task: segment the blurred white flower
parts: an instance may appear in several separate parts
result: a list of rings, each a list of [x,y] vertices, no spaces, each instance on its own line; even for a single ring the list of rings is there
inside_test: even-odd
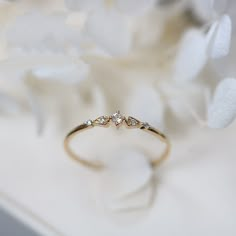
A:
[[[222,16],[218,16],[214,8],[214,1],[205,1],[206,6],[200,1],[196,4],[202,4],[203,9],[209,9],[209,6],[215,14],[213,14],[207,18],[210,23],[214,17],[215,19],[207,31],[204,29],[208,28],[208,22],[205,23],[201,28],[188,30],[182,37],[176,54],[173,72],[175,80],[181,82],[187,81],[194,80],[201,78],[206,70],[209,77],[216,76],[216,72],[214,71],[212,67],[207,67],[208,63],[220,58],[224,57],[228,55],[230,50],[232,33],[232,27],[231,18],[226,14]],[[206,84],[205,88],[203,89],[209,96],[212,87]],[[207,124],[204,118],[197,115],[201,124]],[[212,122],[208,122],[208,125],[213,128],[218,126],[213,125]],[[196,115],[195,108],[190,106],[193,113]],[[214,114],[214,119],[218,119],[215,117],[220,114],[216,112]],[[206,73],[204,77],[205,82],[207,83]],[[222,104],[222,109],[224,110],[224,101]],[[226,125],[230,124],[229,121],[224,124]],[[207,104],[205,100],[205,107],[209,104]],[[217,104],[219,110],[220,103]],[[222,116],[218,118],[222,120]],[[221,124],[222,128],[225,125]],[[230,119],[231,122],[234,120]],[[217,81],[217,78],[214,79]]]
[[[55,53],[45,52],[47,53],[33,52],[26,53],[23,51],[16,51],[10,54],[9,53],[9,58],[5,60],[0,63],[0,76],[3,78],[12,80],[23,79],[30,73],[34,75],[36,78],[40,79],[55,80],[63,82],[72,83],[77,83],[86,78],[88,74],[88,65],[79,59],[67,56],[65,54]],[[12,65],[14,65],[14,70],[12,70]]]
[[[164,121],[169,112],[180,120],[189,119],[189,115],[196,118],[198,111],[202,111],[207,104],[203,97],[211,91],[216,84],[210,86],[207,80],[202,83],[203,72],[207,70],[209,78],[214,72],[206,66],[211,61],[227,55],[230,47],[232,27],[230,17],[226,14],[222,16],[215,10],[215,1],[191,1],[191,7],[204,21],[200,26],[190,27],[179,29],[177,37],[168,29],[177,24],[174,19],[181,21],[185,9],[177,8],[170,14],[164,17],[165,13],[159,16],[162,20],[158,21],[159,11],[152,10],[157,2],[153,0],[145,1],[131,0],[127,1],[119,0],[110,1],[100,0],[93,1],[73,0],[66,0],[64,5],[68,8],[61,12],[57,8],[46,11],[42,3],[40,11],[32,10],[34,5],[21,4],[21,10],[13,11],[9,23],[6,19],[1,35],[1,45],[2,59],[0,63],[0,72],[1,78],[13,80],[21,79],[27,83],[29,75],[39,81],[47,81],[65,83],[78,84],[87,78],[91,78],[107,99],[110,108],[114,100],[117,105],[122,104],[124,110],[130,110],[142,117],[143,107],[147,107],[150,102],[157,108],[145,113],[146,119],[152,120],[161,127],[165,127]],[[127,81],[129,80],[125,64],[128,60],[134,71],[142,68],[141,80],[145,81],[146,85],[136,91],[141,85],[134,86]],[[129,103],[125,104],[119,98],[119,91],[114,91],[122,84],[121,89],[125,88],[130,91]],[[160,24],[161,30],[153,35],[149,34],[150,40],[145,39],[145,48],[142,43],[134,46],[134,42],[141,42],[144,34],[152,29],[158,28]],[[112,89],[103,89],[109,85],[117,84],[117,88]],[[136,24],[141,19],[145,20],[146,24]],[[9,9],[14,9],[14,4],[20,4],[11,2]],[[107,66],[111,72],[112,67],[116,69],[109,75]],[[145,97],[145,93],[150,95],[139,100],[138,97]],[[171,43],[165,40],[172,37]],[[106,81],[109,76],[112,83]],[[98,75],[103,71],[106,75]],[[114,57],[107,57],[108,53]],[[150,70],[154,71],[150,77]],[[205,12],[210,12],[208,17]],[[150,69],[146,66],[153,65]],[[170,6],[166,11],[170,12]],[[97,78],[93,78],[95,73]]]
[[[213,59],[220,58],[226,56],[229,52],[230,45],[231,41],[231,20],[228,15],[224,15],[218,20],[214,22],[207,33],[208,34],[204,33],[201,29],[191,29],[186,32],[181,39],[179,47],[177,52],[176,61],[174,67],[174,74],[177,80],[181,80],[185,81],[195,79],[203,69],[209,59]]]
[[[126,1],[122,0],[113,0],[109,1],[105,0],[88,1],[80,0],[65,0],[66,4],[68,8],[74,11],[87,11],[87,20],[85,23],[85,29],[94,42],[97,46],[102,48],[107,51],[113,55],[122,55],[127,53],[131,47],[132,41],[132,35],[131,24],[132,16],[139,14],[143,14],[154,5],[155,1],[151,0],[143,1],[145,0],[130,0]]]
[[[79,51],[81,42],[82,41],[80,32],[70,27],[66,23],[66,15],[63,13],[54,13],[49,14],[43,13],[39,11],[33,11],[17,16],[14,23],[9,26],[6,32],[6,37],[8,44],[9,48],[18,48],[30,51],[30,50],[62,52],[67,53],[74,49]]]
[[[222,80],[218,86],[215,92],[213,100],[209,108],[208,113],[208,123],[209,127],[216,128],[223,128],[230,124],[236,117],[236,79],[232,78],[228,78],[223,80]]]

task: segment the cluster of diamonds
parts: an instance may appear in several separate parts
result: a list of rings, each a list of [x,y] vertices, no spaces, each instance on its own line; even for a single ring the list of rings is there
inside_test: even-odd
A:
[[[116,126],[118,127],[122,125],[125,122],[128,127],[140,127],[144,124],[143,123],[136,119],[130,116],[127,117],[127,118],[120,113],[120,111],[118,111],[116,112],[110,116],[101,116],[94,120],[89,120],[84,123],[90,126],[94,126],[96,125],[101,126],[105,126],[109,124],[111,121]]]

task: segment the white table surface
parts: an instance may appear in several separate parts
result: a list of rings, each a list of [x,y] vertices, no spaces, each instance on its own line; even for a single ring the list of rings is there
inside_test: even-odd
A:
[[[0,190],[44,220],[64,235],[73,236],[81,235],[86,236],[96,235],[107,236],[141,236],[145,235],[154,236],[158,235],[165,236],[177,235],[186,236],[212,235],[217,236],[225,235],[230,236],[236,235],[236,174],[235,170],[236,164],[236,145],[235,141],[236,131],[236,124],[224,130],[208,130],[197,127],[183,137],[173,137],[173,151],[169,160],[161,169],[158,174],[158,182],[152,207],[138,211],[126,212],[114,212],[104,209],[95,191],[99,174],[91,172],[69,160],[63,150],[62,144],[63,134],[47,130],[41,138],[36,136],[34,122],[31,118],[21,118],[15,120],[1,118],[0,125],[0,142],[1,146],[0,153]],[[1,205],[12,213],[44,235],[56,235],[26,214],[15,208],[15,204],[1,196]]]

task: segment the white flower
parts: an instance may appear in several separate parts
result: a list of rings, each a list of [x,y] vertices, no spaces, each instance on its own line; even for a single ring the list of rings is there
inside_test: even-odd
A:
[[[177,52],[173,69],[173,76],[177,82],[189,81],[204,77],[207,84],[207,80],[206,76],[211,77],[214,71],[208,69],[207,74],[205,74],[207,67],[206,67],[209,62],[213,63],[215,59],[218,59],[227,56],[229,53],[231,43],[232,27],[231,19],[228,15],[216,16],[216,20],[212,24],[206,33],[207,24],[205,24],[203,28],[191,30],[188,30],[181,39]],[[223,121],[223,117],[220,113],[215,111],[224,110],[226,113],[225,104],[226,100],[222,98],[222,103],[219,102],[219,96],[221,95],[216,95],[217,99],[217,105],[212,105],[208,110],[208,114],[210,121],[208,121],[208,125],[213,128],[214,127],[223,127],[231,123],[232,119],[228,118]],[[214,12],[213,1],[206,1],[203,8],[209,9],[210,6]],[[198,118],[201,124],[207,123],[203,118]],[[222,120],[223,123],[216,125],[216,119]],[[199,117],[195,112],[195,108],[193,107],[191,108],[195,115],[195,116]],[[231,112],[228,113],[229,117],[233,117]],[[214,14],[208,19],[208,21],[212,19]],[[213,104],[216,104],[215,97]],[[197,4],[202,4],[200,0]],[[210,85],[207,89],[211,89]],[[207,105],[206,100],[204,105]],[[221,110],[220,105],[223,105]],[[214,107],[217,106],[217,109]],[[217,90],[216,94],[218,94]],[[219,117],[217,118],[217,114]],[[212,108],[214,111],[213,113]]]
[[[209,30],[207,34],[200,29],[191,29],[186,32],[181,39],[179,47],[177,51],[176,60],[174,66],[174,76],[176,80],[183,81],[191,80],[195,79],[204,68],[206,64],[210,59],[214,59],[219,58],[226,56],[229,52],[230,45],[231,41],[231,21],[229,15],[224,15],[218,20],[213,23]]]
[[[75,10],[84,11],[82,10],[89,11],[98,11],[102,9],[104,9],[108,10],[112,8],[116,10],[117,11],[121,11],[122,13],[131,15],[136,14],[142,14],[152,7],[153,7],[156,2],[155,0],[65,0],[66,5],[69,9],[73,11]]]
[[[60,14],[46,14],[39,11],[32,11],[21,16],[17,16],[15,22],[8,27],[6,31],[6,39],[9,45],[8,46],[12,48],[18,48],[30,51],[32,50],[43,51],[62,52],[67,53],[74,48],[78,52],[80,52],[80,45],[82,40],[80,32],[66,24],[66,15],[62,13]]]
[[[5,60],[0,63],[0,75],[2,78],[14,80],[24,79],[29,73],[33,74],[36,78],[41,79],[55,80],[63,82],[72,83],[77,83],[86,78],[88,73],[88,66],[84,62],[79,59],[67,56],[63,54],[49,53],[50,52],[44,53],[36,52],[26,53],[23,51],[16,52],[9,55],[9,58]],[[14,64],[14,70],[11,69]]]
[[[145,1],[141,0],[131,0],[127,1],[121,0],[108,1],[104,0],[89,1],[79,0],[65,0],[66,3],[69,9],[74,10],[86,11],[88,13],[87,17],[87,21],[85,23],[85,29],[91,37],[95,44],[105,50],[109,53],[113,55],[119,55],[126,54],[130,50],[132,42],[132,37],[131,22],[132,16],[138,14],[142,14],[148,10],[153,5],[155,1],[151,0]]]
[[[80,58],[81,49],[80,45],[83,40],[79,30],[72,27],[66,24],[67,16],[63,13],[52,13],[48,14],[38,11],[31,11],[21,15],[15,15],[15,20],[5,26],[3,31],[1,33],[1,42],[0,53],[2,51],[0,63],[0,78],[3,78],[7,81],[21,81],[27,88],[25,91],[25,95],[29,102],[29,106],[36,118],[38,126],[38,131],[42,130],[43,124],[45,119],[43,110],[44,108],[41,104],[39,96],[35,91],[29,91],[34,88],[27,83],[29,75],[36,80],[56,82],[68,84],[78,84],[82,81],[87,78],[89,71],[89,65]],[[13,2],[9,7],[14,7]],[[14,65],[14,70],[11,69]]]

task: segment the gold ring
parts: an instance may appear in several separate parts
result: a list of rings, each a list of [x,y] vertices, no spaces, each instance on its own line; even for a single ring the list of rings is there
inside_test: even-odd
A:
[[[90,161],[81,158],[74,152],[70,146],[70,142],[73,137],[79,133],[88,129],[95,127],[109,127],[110,123],[114,123],[116,127],[118,127],[125,123],[127,128],[137,128],[141,130],[145,131],[157,137],[160,141],[164,142],[166,146],[164,152],[160,156],[160,157],[156,159],[151,161],[151,165],[154,167],[159,166],[159,164],[163,162],[168,156],[170,152],[170,143],[167,137],[162,133],[158,130],[153,127],[146,122],[142,122],[135,118],[130,116],[126,117],[121,114],[119,110],[111,116],[101,116],[94,120],[88,120],[84,123],[76,127],[67,134],[64,141],[64,147],[69,156],[74,160],[87,167],[95,169],[102,169],[106,166],[100,162]]]

